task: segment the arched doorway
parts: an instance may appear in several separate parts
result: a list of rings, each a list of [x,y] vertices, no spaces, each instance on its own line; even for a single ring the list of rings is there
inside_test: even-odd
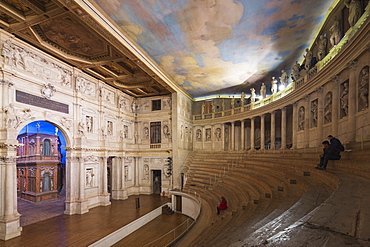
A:
[[[59,215],[64,213],[65,194],[66,149],[66,140],[63,134],[59,128],[53,124],[45,121],[36,121],[28,124],[20,130],[17,137],[18,143],[23,145],[17,149],[17,180],[18,212],[22,215],[20,221],[20,225],[24,226]]]

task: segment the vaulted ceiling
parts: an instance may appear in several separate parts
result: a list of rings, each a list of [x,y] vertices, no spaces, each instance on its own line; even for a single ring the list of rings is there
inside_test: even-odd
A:
[[[6,30],[119,89],[136,97],[142,97],[168,93],[178,86],[194,97],[215,93],[227,92],[231,87],[241,91],[245,87],[263,82],[269,82],[272,76],[279,77],[282,69],[289,71],[296,60],[301,61],[305,50],[312,42],[329,8],[337,1],[333,0],[202,0],[40,0],[2,0],[0,4],[0,26]],[[129,39],[134,48],[128,48],[113,34],[105,29],[101,24],[102,20],[109,22],[125,37]],[[143,63],[133,50],[137,50],[151,62]],[[84,5],[98,10],[97,12],[87,11]],[[158,76],[158,72],[153,71],[153,66],[166,76]]]

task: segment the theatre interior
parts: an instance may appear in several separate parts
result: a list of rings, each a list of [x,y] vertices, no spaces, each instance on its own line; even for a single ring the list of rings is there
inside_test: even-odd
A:
[[[370,246],[370,176],[370,120],[369,99],[370,37],[370,0],[146,0],[1,0],[0,8],[0,246],[229,246],[233,247]],[[344,145],[339,157],[333,159],[322,144],[329,140],[329,148],[335,148],[335,141]],[[217,213],[222,198],[228,204]]]

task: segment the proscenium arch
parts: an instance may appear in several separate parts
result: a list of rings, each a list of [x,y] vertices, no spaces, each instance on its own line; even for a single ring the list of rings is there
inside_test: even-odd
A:
[[[68,157],[69,148],[72,142],[71,140],[70,131],[68,130],[64,127],[52,121],[45,119],[35,118],[22,122],[16,129],[12,130],[11,136],[15,134],[14,138],[16,142],[17,141],[17,137],[22,129],[29,124],[32,123],[40,121],[46,122],[53,125],[54,126],[60,131],[64,138],[65,142],[65,147],[66,157]],[[68,173],[68,165],[67,165],[69,162],[67,158],[66,158],[64,167],[66,176]],[[70,193],[69,192],[69,188],[65,183],[64,187],[65,185],[66,194]],[[17,192],[17,187],[15,187],[15,195]],[[18,209],[18,202],[16,202],[16,206]],[[65,206],[66,201],[62,202]],[[14,165],[14,169],[17,169],[16,165],[15,167]]]

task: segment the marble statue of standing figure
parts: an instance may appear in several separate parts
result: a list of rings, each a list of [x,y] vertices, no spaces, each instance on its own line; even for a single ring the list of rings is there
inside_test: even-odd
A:
[[[369,68],[367,67],[361,70],[361,78],[359,90],[359,96],[361,100],[363,103],[363,110],[368,107],[368,102],[369,84]]]
[[[305,109],[302,105],[299,109],[299,125],[298,123],[299,130],[304,130],[305,128],[304,129],[305,117]]]
[[[311,52],[308,48],[305,50],[306,52],[305,56],[304,54],[305,62],[305,70],[307,71],[311,69],[311,65],[313,56],[312,50]]]
[[[260,93],[263,99],[264,98],[266,97],[266,85],[263,83],[262,83],[260,91]]]
[[[330,27],[329,31],[331,32],[330,41],[332,47],[336,46],[340,41],[342,36],[341,33],[340,22],[337,16],[334,17],[334,22],[332,26]]]
[[[341,109],[343,110],[344,114],[344,116],[347,116],[348,114],[348,82],[345,82],[343,85],[343,90],[340,97]]]
[[[281,74],[282,72],[280,79],[281,84],[284,85],[285,88],[288,84],[289,78],[289,77],[286,71],[285,70],[281,70]]]
[[[277,91],[278,88],[277,87],[277,82],[278,82],[276,78],[274,77],[272,77],[271,86],[271,93],[273,94],[277,93],[278,89]]]
[[[297,60],[292,68],[292,76],[294,81],[297,81],[300,77],[300,65]]]
[[[349,14],[348,21],[351,27],[353,27],[357,22],[361,16],[361,2],[358,0],[345,0],[344,2],[345,6],[349,9]]]
[[[205,102],[203,102],[201,108],[201,114],[205,114]]]
[[[253,88],[250,89],[251,93],[251,103],[254,103],[256,99],[256,96],[255,89]]]
[[[319,61],[320,61],[326,56],[326,52],[327,40],[325,36],[324,35],[320,35],[319,39],[316,43],[318,47],[317,56]]]

